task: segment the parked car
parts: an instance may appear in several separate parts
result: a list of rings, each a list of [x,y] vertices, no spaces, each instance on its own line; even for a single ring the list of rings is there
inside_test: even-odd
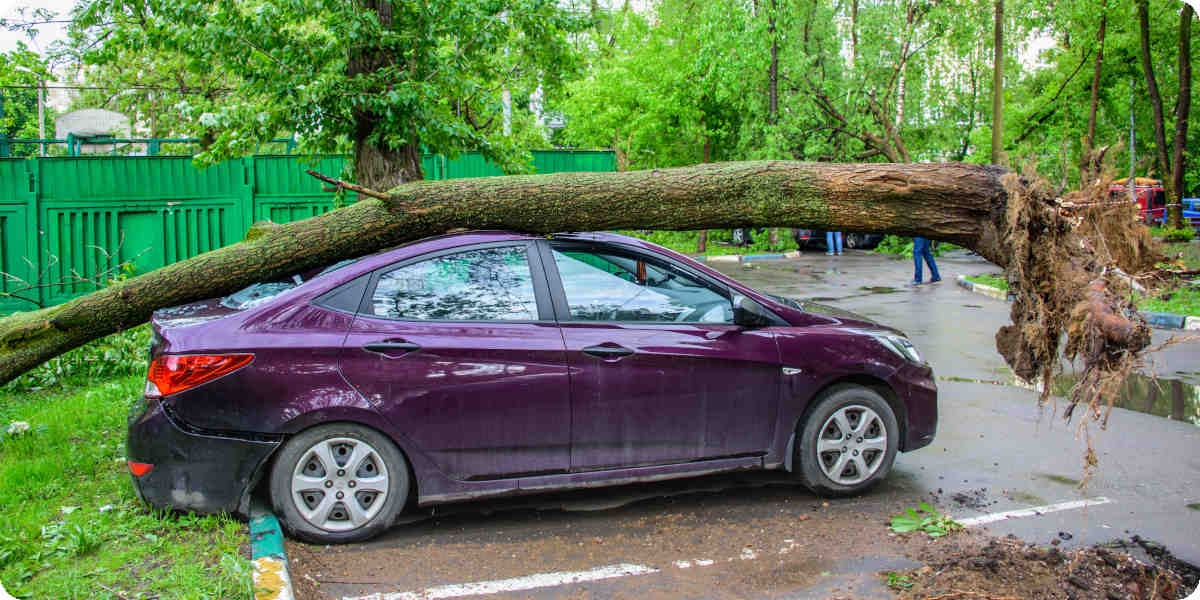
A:
[[[471,232],[431,238],[282,281],[258,284],[231,296],[155,312],[147,384],[129,417],[127,461],[138,496],[155,507],[246,514],[252,492],[265,492],[289,535],[318,543],[361,541],[387,529],[404,509],[494,496],[653,480],[744,469],[784,469],[820,495],[860,494],[886,477],[897,454],[930,444],[937,424],[937,392],[931,369],[904,334],[853,314],[758,292],[682,255],[644,241],[612,234],[533,236],[499,232]]]
[[[850,232],[843,234],[843,247],[849,249],[863,249],[867,250],[875,248],[884,238],[883,234]],[[793,229],[793,236],[799,249],[803,250],[812,245],[825,248],[827,244],[826,231],[820,230]]]

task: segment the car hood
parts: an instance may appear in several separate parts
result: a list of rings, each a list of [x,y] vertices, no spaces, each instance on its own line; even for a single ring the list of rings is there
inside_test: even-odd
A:
[[[852,327],[858,327],[872,329],[880,329],[902,334],[903,333],[864,315],[829,305],[811,301],[797,300],[802,310],[808,313],[825,317],[842,325]]]

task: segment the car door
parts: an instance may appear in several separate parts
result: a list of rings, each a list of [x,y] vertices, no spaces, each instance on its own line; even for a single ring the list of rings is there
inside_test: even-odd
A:
[[[568,381],[562,337],[553,319],[543,271],[534,245],[527,241],[456,248],[408,260],[375,273],[345,341],[341,366],[345,378],[401,432],[450,477],[460,480],[484,480],[523,474],[564,473],[569,468],[570,416]]]
[[[781,370],[776,342],[770,329],[747,329],[734,324],[729,290],[725,286],[666,258],[614,245],[559,241],[542,243],[542,254],[563,335],[571,378],[571,470],[581,471],[763,454],[769,445],[780,394]]]

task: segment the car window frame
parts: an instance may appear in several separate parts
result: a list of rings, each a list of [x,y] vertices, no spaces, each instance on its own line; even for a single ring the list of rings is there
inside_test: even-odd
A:
[[[359,317],[394,323],[456,323],[519,324],[552,323],[556,321],[549,288],[541,255],[536,244],[530,240],[509,240],[505,241],[477,243],[431,251],[407,258],[376,269],[370,273],[370,279],[355,314]],[[378,284],[381,278],[391,272],[422,262],[444,256],[479,250],[508,247],[521,248],[525,250],[533,288],[538,318],[533,320],[525,319],[518,320],[498,319],[427,319],[393,318],[374,314],[372,302]]]
[[[712,326],[742,328],[734,323],[714,323],[634,320],[592,320],[572,318],[561,277],[553,256],[553,251],[582,251],[626,255],[654,263],[657,267],[689,277],[729,301],[732,309],[733,293],[740,293],[721,281],[671,258],[626,245],[596,241],[568,240],[553,240],[539,240],[538,246],[550,293],[556,318],[561,323],[588,324],[608,324],[668,326]]]

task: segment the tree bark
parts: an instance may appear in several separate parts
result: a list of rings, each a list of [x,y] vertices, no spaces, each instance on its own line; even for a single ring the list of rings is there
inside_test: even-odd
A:
[[[1185,169],[1185,148],[1190,113],[1192,72],[1190,50],[1191,27],[1194,14],[1193,6],[1185,4],[1180,16],[1178,54],[1178,95],[1175,114],[1175,133],[1171,166],[1172,182],[1171,188],[1175,197],[1170,199],[1167,214],[1168,226],[1175,228],[1183,227],[1182,200],[1186,192],[1184,179]]]
[[[363,109],[355,109],[352,114],[355,124],[353,136],[353,156],[355,179],[358,184],[375,190],[388,190],[409,181],[423,180],[419,137],[415,131],[408,132],[407,139],[396,148],[381,140],[377,128],[386,121],[385,116]],[[396,52],[382,49],[378,45],[366,44],[359,49],[351,50],[347,59],[346,71],[349,77],[370,76],[402,60]],[[363,11],[373,13],[383,28],[391,28],[393,24],[393,10],[390,0],[354,0]]]
[[[853,72],[857,61],[858,47],[858,35],[857,31],[858,11],[859,0],[852,0],[851,5],[851,18],[850,22],[851,32],[851,43],[850,68]]]
[[[1137,0],[1137,13],[1140,47],[1140,56],[1153,116],[1153,126],[1156,150],[1156,159],[1162,174],[1163,182],[1168,188],[1172,185],[1173,181],[1169,171],[1171,165],[1168,161],[1162,100],[1158,86],[1151,55],[1148,9],[1148,0]],[[1168,189],[1168,198],[1174,197],[1173,191]]]
[[[1095,137],[1096,121],[1097,117],[1099,89],[1103,66],[1103,53],[1106,35],[1107,15],[1107,0],[1103,0],[1101,9],[1102,13],[1097,35],[1097,53],[1095,58],[1093,76],[1091,84],[1088,124],[1086,134],[1084,139],[1081,159],[1080,180],[1082,185],[1088,185],[1095,177],[1098,166],[1093,164],[1092,153]]]
[[[991,158],[992,164],[1003,165],[1003,68],[1004,52],[1003,17],[1004,4],[1002,0],[995,0],[994,39],[992,129]]]
[[[771,37],[770,62],[768,72],[768,84],[769,88],[768,97],[768,124],[775,125],[778,121],[778,42],[776,34],[776,0],[771,0],[771,11],[769,15],[769,25],[768,30]]]
[[[754,227],[785,227],[854,232],[879,232],[943,240],[973,249],[1002,267],[1010,259],[1004,227],[1008,193],[1002,180],[1007,171],[992,166],[960,164],[850,164],[767,161],[711,164],[662,170],[497,177],[408,183],[392,191],[390,200],[366,199],[320,216],[282,225],[252,229],[245,241],[140,275],[62,305],[0,318],[0,385],[40,363],[87,342],[144,323],[155,309],[226,295],[256,282],[267,281],[457,228],[504,229],[534,233],[646,228],[688,230]]]

